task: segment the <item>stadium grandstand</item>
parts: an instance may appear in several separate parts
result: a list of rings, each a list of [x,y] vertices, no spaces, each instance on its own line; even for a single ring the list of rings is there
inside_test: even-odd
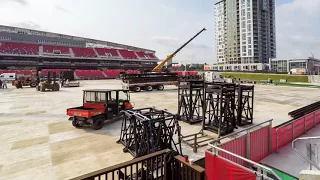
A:
[[[45,74],[48,71],[55,71],[58,73],[63,69],[73,70],[80,79],[88,79],[93,76],[95,79],[112,78],[121,72],[138,73],[142,70],[150,70],[154,68],[159,61],[155,51],[117,43],[67,35],[28,29],[0,25],[0,73],[7,72],[17,72],[23,74],[33,73],[37,70],[41,70],[41,74]],[[8,68],[12,69],[12,67],[17,70],[8,70]],[[27,68],[32,70],[22,70]]]

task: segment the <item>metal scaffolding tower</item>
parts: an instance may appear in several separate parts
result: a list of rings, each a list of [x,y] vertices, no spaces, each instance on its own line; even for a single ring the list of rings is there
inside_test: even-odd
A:
[[[203,118],[203,112],[204,90],[204,81],[200,80],[187,80],[183,81],[179,81],[178,88],[178,113],[180,116],[181,120],[182,120],[190,124],[201,122]]]
[[[130,152],[134,157],[138,157],[146,155],[160,150],[167,149],[171,149],[176,151],[182,153],[181,147],[180,138],[177,138],[179,142],[175,142],[173,138],[174,134],[177,133],[177,137],[180,137],[180,127],[176,119],[176,115],[170,113],[164,110],[158,110],[154,108],[145,108],[141,109],[131,110],[124,111],[122,125],[121,129],[120,138],[117,142],[125,145],[124,152]]]
[[[234,128],[236,128],[235,109],[235,84],[223,83],[207,83],[205,88],[205,92],[204,97],[205,97],[204,110],[205,117],[203,120],[203,129],[212,131],[217,132],[219,137],[227,134],[233,132]]]
[[[253,115],[254,95],[254,86],[252,85],[237,85],[236,90],[236,112],[237,126],[242,126],[253,123]]]

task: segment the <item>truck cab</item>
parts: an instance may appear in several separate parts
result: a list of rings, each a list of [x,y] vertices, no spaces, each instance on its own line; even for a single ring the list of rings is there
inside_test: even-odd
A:
[[[67,109],[67,115],[72,117],[68,120],[72,120],[73,126],[78,127],[85,125],[90,125],[92,129],[102,129],[105,120],[108,120],[120,115],[120,111],[125,109],[125,103],[130,103],[130,98],[129,91],[123,90],[98,89],[97,89],[91,90],[83,90],[83,106],[77,107]]]

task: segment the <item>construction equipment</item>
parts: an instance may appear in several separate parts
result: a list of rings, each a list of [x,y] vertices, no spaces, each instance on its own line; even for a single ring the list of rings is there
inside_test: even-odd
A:
[[[179,48],[173,53],[171,55],[167,56],[168,57],[164,60],[153,69],[152,72],[157,72],[162,69],[163,66],[169,61],[180,51],[188,44],[199,35],[204,31],[207,29],[204,28],[200,31],[194,36]]]
[[[36,90],[39,91],[43,92],[47,90],[54,91],[58,91],[60,90],[60,86],[56,81],[56,74],[55,72],[51,72],[49,71],[47,76],[46,79],[42,79],[38,85],[36,86]]]
[[[17,88],[22,88],[22,86],[29,86],[33,88],[37,86],[37,80],[35,76],[36,75],[27,75],[29,76],[21,75],[23,76],[18,76],[18,78],[16,80],[12,81],[12,86],[15,86]]]
[[[142,90],[152,91],[153,89],[162,90],[163,90],[165,85],[177,85],[179,77],[177,73],[169,73],[171,72],[161,73],[159,72],[165,64],[169,61],[180,51],[188,44],[200,34],[207,29],[204,28],[194,36],[175,51],[175,52],[170,55],[163,61],[154,68],[151,73],[135,74],[123,74],[122,77],[122,81],[123,81],[122,85],[123,89],[132,91],[139,92]]]
[[[61,71],[60,74],[61,86],[64,87],[78,87],[80,86],[80,82],[76,81],[75,80],[74,76],[74,72],[70,70],[65,70],[67,71]],[[64,83],[67,79],[69,82],[69,84]]]
[[[87,125],[91,126],[91,128],[96,130],[101,129],[104,125],[105,120],[110,120],[115,117],[119,117],[121,111],[125,109],[129,109],[133,107],[130,102],[130,98],[129,91],[120,90],[114,89],[115,90],[105,89],[96,89],[92,90],[83,90],[83,105],[79,107],[69,108],[67,110],[67,115],[70,116],[69,120],[72,120],[72,125],[76,127],[86,126]]]
[[[135,92],[139,92],[142,90],[151,91],[155,89],[160,91],[164,90],[164,86],[167,85],[176,85],[179,77],[178,77],[177,73],[147,73],[145,74],[126,74],[122,75],[122,88],[126,90],[134,91]]]

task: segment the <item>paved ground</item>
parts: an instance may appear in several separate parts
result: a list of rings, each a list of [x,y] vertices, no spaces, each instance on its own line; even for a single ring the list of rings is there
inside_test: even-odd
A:
[[[295,177],[299,178],[301,170],[313,170],[317,171],[316,167],[312,166],[312,169],[310,169],[310,163],[301,156],[293,149],[292,148],[292,143],[289,143],[289,144],[280,149],[278,153],[274,153],[269,156],[261,161],[261,163],[266,164],[289,174]],[[319,157],[319,151],[320,139],[314,139],[310,140],[300,140],[296,141],[295,146],[296,149],[306,157],[310,157],[307,152],[307,145],[311,143],[314,147],[312,148],[314,155],[313,159],[312,157],[314,163],[320,166]],[[311,129],[305,134],[302,135],[298,138],[311,137],[319,137],[320,133],[320,125],[317,125],[315,128]]]
[[[38,92],[33,88],[16,89],[12,88],[5,90],[0,89],[0,150],[1,154],[0,159],[0,179],[67,179],[99,169],[132,159],[130,154],[122,152],[123,146],[115,143],[119,139],[121,121],[109,124],[102,129],[97,131],[90,130],[85,128],[79,129],[74,128],[66,115],[66,108],[78,106],[82,104],[82,89],[110,88],[117,88],[122,86],[118,80],[102,80],[100,81],[83,81],[80,88],[65,88],[58,92]],[[259,123],[271,118],[275,119],[274,120],[273,126],[283,123],[291,118],[287,116],[288,112],[302,106],[304,106],[320,99],[320,95],[316,89],[308,88],[270,86],[266,85],[257,85],[255,92],[255,107],[254,111],[255,123]],[[177,92],[175,87],[168,87],[165,91],[143,92],[131,94],[131,98],[136,107],[143,107],[154,106],[160,109],[168,109],[169,112],[177,113]],[[200,125],[195,125],[191,126],[184,123],[180,123],[183,135],[200,132]],[[197,154],[192,153],[192,149],[183,144],[183,151],[194,159],[202,158],[206,148],[201,148]]]

